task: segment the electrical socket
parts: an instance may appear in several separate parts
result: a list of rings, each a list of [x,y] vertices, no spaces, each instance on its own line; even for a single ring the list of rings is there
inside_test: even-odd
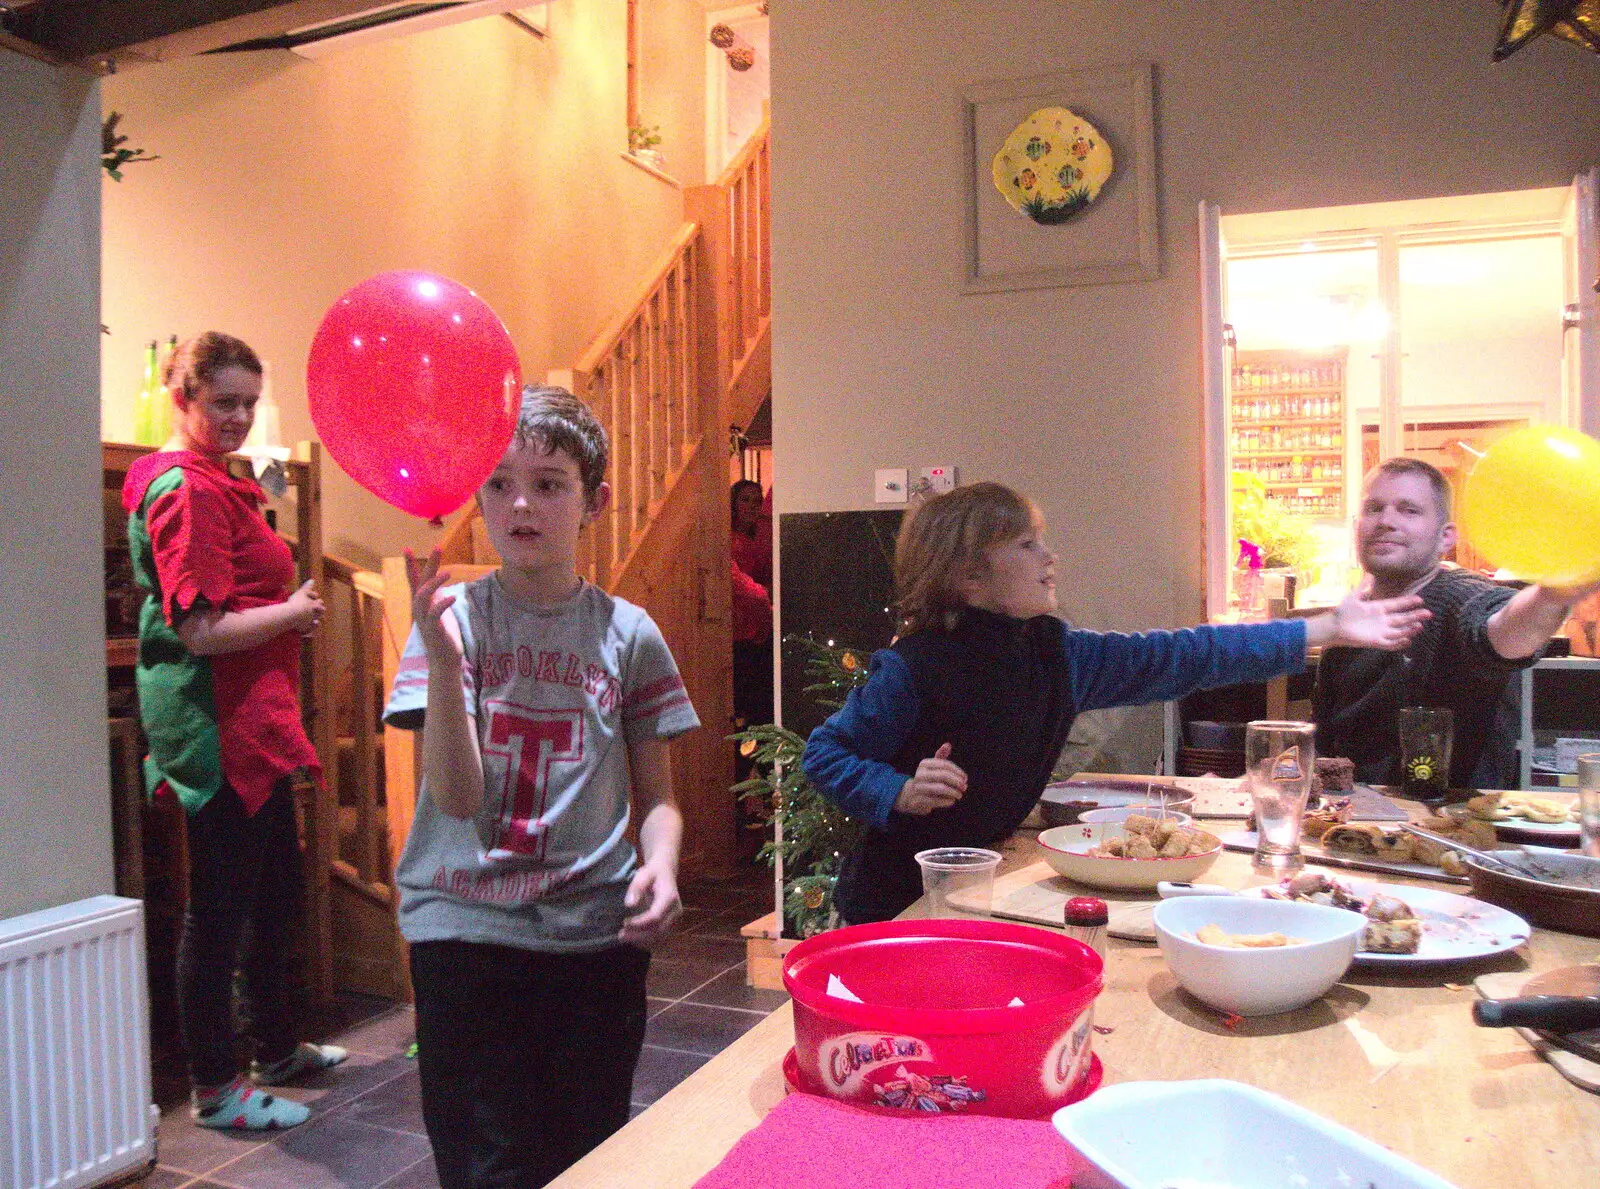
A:
[[[874,489],[874,498],[876,503],[885,504],[903,504],[908,502],[908,470],[904,468],[882,468],[875,470]]]
[[[943,465],[936,465],[922,468],[920,489],[932,495],[936,495],[953,490],[958,485],[958,467]]]

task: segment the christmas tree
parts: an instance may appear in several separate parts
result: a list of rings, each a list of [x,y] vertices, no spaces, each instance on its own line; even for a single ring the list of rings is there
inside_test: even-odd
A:
[[[732,736],[754,767],[752,777],[734,786],[732,791],[764,820],[781,822],[781,841],[769,839],[757,858],[783,863],[784,881],[784,935],[805,938],[839,925],[833,909],[833,896],[842,857],[854,847],[863,826],[823,797],[804,775],[801,760],[806,741],[795,733],[773,724],[752,725]],[[851,690],[865,683],[868,670],[865,657],[859,650],[790,637],[807,652],[806,673],[813,680],[804,690],[822,709],[838,710]]]

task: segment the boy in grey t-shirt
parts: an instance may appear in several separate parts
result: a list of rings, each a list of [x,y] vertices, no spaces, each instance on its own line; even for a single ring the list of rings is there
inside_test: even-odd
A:
[[[442,1189],[546,1183],[627,1121],[632,1074],[643,1041],[648,952],[638,946],[666,929],[679,910],[676,871],[683,822],[672,796],[667,740],[699,725],[668,647],[646,612],[585,582],[576,572],[577,535],[607,503],[605,432],[585,405],[562,389],[528,389],[515,439],[477,497],[488,534],[504,564],[495,574],[449,587],[436,553],[427,561],[408,560],[414,623],[384,718],[390,725],[423,730],[423,786],[398,872],[401,929],[411,946],[424,1112]],[[627,835],[638,812],[638,854]]]

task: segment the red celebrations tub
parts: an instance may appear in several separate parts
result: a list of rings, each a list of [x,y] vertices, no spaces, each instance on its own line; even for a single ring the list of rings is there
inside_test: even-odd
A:
[[[815,936],[794,947],[785,958],[784,983],[792,998],[796,1036],[793,1079],[801,1090],[868,1106],[922,1112],[958,1112],[1038,1119],[1091,1093],[1099,1084],[1102,1067],[1092,1052],[1092,1009],[1102,986],[1102,959],[1084,943],[1039,929],[1000,922],[954,919],[892,922],[851,927]]]

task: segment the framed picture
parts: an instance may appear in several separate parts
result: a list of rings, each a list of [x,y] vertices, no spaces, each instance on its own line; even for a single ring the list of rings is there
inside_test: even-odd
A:
[[[962,118],[965,136],[966,210],[963,287],[967,293],[1150,280],[1160,276],[1152,72],[1149,62],[971,85],[962,94]]]

